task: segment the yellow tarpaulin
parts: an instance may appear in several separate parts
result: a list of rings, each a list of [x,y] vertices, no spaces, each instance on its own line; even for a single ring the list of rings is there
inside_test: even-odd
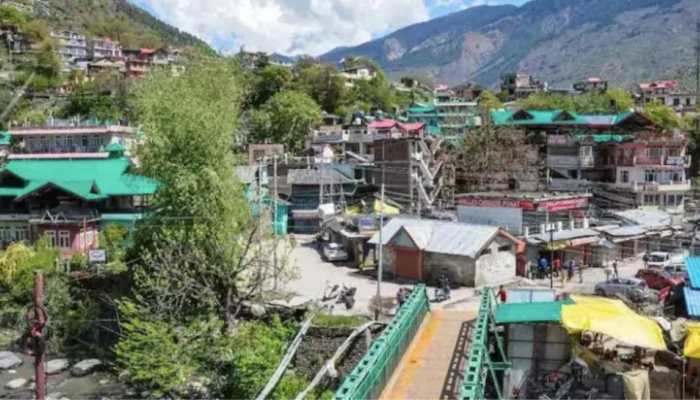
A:
[[[686,357],[700,359],[700,323],[695,323],[689,322],[687,325],[687,335],[685,341],[684,350],[684,354]]]
[[[374,209],[375,213],[382,213],[385,215],[399,215],[400,211],[398,208],[389,205],[385,203],[383,203],[379,200],[375,199],[374,205]]]
[[[566,304],[561,307],[562,324],[569,333],[578,333],[584,331],[589,331],[606,335],[627,344],[657,350],[667,350],[661,329],[655,321],[639,315],[625,305],[622,301],[618,300],[587,296],[571,296],[575,304]]]

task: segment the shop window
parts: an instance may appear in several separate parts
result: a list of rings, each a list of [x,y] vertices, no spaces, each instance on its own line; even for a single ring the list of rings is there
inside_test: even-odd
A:
[[[68,231],[59,231],[58,236],[58,247],[63,248],[69,248],[71,247],[70,242],[70,232]]]

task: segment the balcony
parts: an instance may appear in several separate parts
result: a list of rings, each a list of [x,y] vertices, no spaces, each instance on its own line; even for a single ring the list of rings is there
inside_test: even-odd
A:
[[[625,166],[629,167],[636,166],[675,166],[689,168],[693,157],[689,156],[663,156],[653,157],[643,156],[621,157],[615,157],[604,160],[606,166],[615,166],[620,167]]]
[[[671,181],[649,182],[634,182],[630,184],[630,185],[634,192],[657,192],[661,193],[668,192],[672,192],[687,191],[691,190],[691,180],[679,180],[677,181]]]

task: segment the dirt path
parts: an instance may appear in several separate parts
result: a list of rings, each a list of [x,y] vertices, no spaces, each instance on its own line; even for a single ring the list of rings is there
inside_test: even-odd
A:
[[[410,345],[381,397],[383,399],[453,399],[459,391],[459,381],[458,377],[463,367],[464,355],[467,345],[470,322],[475,316],[473,312],[443,310],[433,310],[426,318],[411,345]]]

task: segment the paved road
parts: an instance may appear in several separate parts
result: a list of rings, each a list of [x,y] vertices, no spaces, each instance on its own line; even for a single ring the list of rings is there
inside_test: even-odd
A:
[[[414,399],[452,399],[458,396],[468,343],[470,323],[476,316],[475,312],[442,310],[433,310],[428,315],[395,371],[394,375],[382,395],[381,399],[393,400]]]

